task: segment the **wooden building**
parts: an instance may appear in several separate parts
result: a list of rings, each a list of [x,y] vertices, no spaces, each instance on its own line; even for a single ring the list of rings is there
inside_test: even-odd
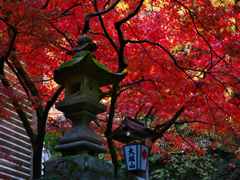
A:
[[[23,179],[31,179],[31,164],[32,154],[31,145],[29,139],[17,114],[14,109],[13,105],[8,101],[8,96],[5,92],[0,90],[1,105],[0,108],[3,108],[3,111],[7,112],[6,117],[0,115],[0,179],[14,179],[18,180]],[[17,94],[21,97],[20,103],[24,108],[30,120],[32,119],[32,110],[30,105],[26,98],[22,98],[26,95],[23,90],[22,91],[20,87],[17,83],[13,86]],[[8,79],[12,80],[15,78],[10,72],[6,70],[5,72]]]

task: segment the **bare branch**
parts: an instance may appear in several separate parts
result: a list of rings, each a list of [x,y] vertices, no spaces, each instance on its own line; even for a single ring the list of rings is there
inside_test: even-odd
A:
[[[156,135],[154,135],[156,136],[152,138],[152,142],[156,141],[157,139],[162,137],[165,132],[174,124],[175,124],[175,123],[180,115],[181,115],[185,108],[184,107],[184,106],[180,108],[171,119],[162,125],[158,126],[157,125],[154,129]]]
[[[57,48],[58,48],[65,52],[66,54],[71,55],[73,53],[71,49],[68,49],[64,47],[59,44],[55,43],[50,43]]]
[[[65,32],[63,32],[52,23],[50,24],[53,29],[57,31],[56,32],[63,36],[65,39],[73,49],[74,45],[74,44],[72,39],[67,36]]]
[[[78,3],[74,4],[68,8],[63,11],[60,16],[64,16],[68,15],[69,12],[73,9],[79,6],[82,6],[82,3]]]
[[[169,50],[159,43],[150,41],[151,40],[128,40],[130,39],[126,40],[126,44],[129,43],[137,44],[138,43],[140,44],[147,43],[151,45],[152,45],[156,46],[160,48],[167,54],[168,54],[168,55],[176,67],[180,70],[190,79],[195,83],[190,75],[186,73],[186,70],[199,71],[199,70],[194,69],[186,67],[183,67],[179,65],[176,58],[175,57]]]
[[[194,16],[193,11],[186,6],[181,2],[179,0],[175,0],[175,2],[176,2],[180,5],[187,10],[193,24],[194,28],[196,32],[202,39],[207,45],[210,51],[210,55],[211,61],[209,66],[208,64],[207,71],[211,71],[209,70],[211,69],[224,59],[224,57],[222,57],[219,55],[218,55],[216,51],[215,52],[212,46],[203,34],[198,30],[195,20],[195,14]],[[220,61],[218,61],[214,63],[212,62],[213,56],[213,54],[220,59],[218,60]]]
[[[65,87],[61,86],[60,87],[59,86],[53,95],[48,101],[46,104],[45,108],[43,112],[43,120],[40,132],[44,134],[46,126],[47,118],[48,118],[48,114],[51,108],[56,101],[59,96],[62,92],[64,88]]]
[[[155,84],[154,80],[150,79],[146,79],[142,78],[140,79],[127,84],[124,84],[121,86],[119,91],[118,94],[120,94],[125,91],[131,88],[133,88],[137,85],[141,84],[142,83],[149,82],[154,84],[155,86]]]
[[[119,65],[118,72],[120,72],[125,69],[127,65],[124,61],[124,50],[125,44],[122,32],[121,31],[121,25],[130,19],[137,14],[141,7],[143,3],[143,0],[141,0],[136,9],[130,13],[127,17],[121,20],[115,24],[115,28],[117,29],[119,35],[119,48],[113,40],[107,31],[102,18],[101,15],[102,15],[110,11],[117,5],[120,0],[116,0],[116,1],[109,6],[109,7],[102,11],[98,11],[97,4],[95,0],[94,3],[94,7],[96,12],[94,13],[89,14],[85,17],[85,21],[83,29],[82,34],[84,34],[88,32],[90,28],[89,25],[90,18],[97,16],[98,16],[101,26],[103,30],[104,34],[118,54],[118,59]],[[109,138],[112,132],[113,121],[115,113],[115,108],[117,100],[119,87],[119,83],[113,85],[112,95],[110,107],[108,120],[107,127],[105,133],[106,137],[108,137],[107,140],[108,145],[114,166],[115,175],[117,175],[118,164],[117,155],[116,157],[115,147],[113,142],[111,138]]]
[[[21,106],[18,102],[18,101],[15,97],[11,96],[10,95],[10,100],[14,107],[20,119],[21,120],[26,131],[28,136],[29,136],[30,140],[33,145],[35,137],[35,136],[32,129],[27,117],[27,115],[23,110]],[[9,82],[5,77],[2,77],[1,80],[4,87],[11,93],[8,93],[14,95],[14,91]]]
[[[46,9],[48,7],[50,0],[46,0],[46,1],[41,8],[42,9]]]
[[[107,0],[107,1],[104,5],[103,7],[106,8],[108,6],[109,6],[111,0]]]
[[[10,40],[9,47],[6,53],[5,52],[4,61],[6,62],[17,77],[25,91],[26,91],[27,96],[29,92],[33,98],[31,98],[29,99],[33,102],[31,103],[37,103],[36,113],[40,121],[38,123],[38,131],[41,124],[43,108],[42,105],[42,100],[36,87],[29,76],[26,72],[22,65],[17,59],[16,54],[13,54],[11,53],[16,51],[14,45],[15,47],[15,42],[17,34],[17,31],[15,27],[7,23],[7,21],[6,20],[6,25],[8,25],[8,32]],[[20,117],[24,121],[23,114],[23,110],[14,102],[13,102],[16,109]],[[9,58],[11,60],[11,64],[9,61]],[[35,98],[35,96],[37,98],[37,102]],[[11,54],[11,58],[8,57],[10,57]],[[25,123],[27,123],[26,122],[22,122]],[[31,135],[33,134],[28,134]]]
[[[107,127],[105,132],[105,136],[108,137],[107,140],[108,145],[109,149],[112,159],[112,161],[114,165],[114,169],[115,175],[117,175],[117,171],[119,166],[115,148],[114,143],[111,137],[112,131],[113,122],[115,114],[115,109],[118,95],[117,94],[119,88],[118,84],[114,84],[113,87],[113,91],[111,101],[110,107],[109,114],[107,122]]]
[[[103,20],[101,15],[98,15],[98,18],[100,22],[102,28],[105,36],[108,40],[115,50],[117,52],[118,52],[118,48],[112,37],[110,36],[106,28]],[[95,10],[98,14],[98,11],[99,13],[96,0],[94,0],[94,6]]]
[[[145,105],[146,104],[142,104],[136,112],[134,118],[134,119],[138,119],[139,114],[142,110]]]
[[[7,21],[7,18],[0,16],[0,20],[6,24],[11,30],[12,28],[12,31],[16,31],[16,28],[11,24]]]
[[[102,11],[91,13],[86,15],[84,20],[85,20],[82,32],[82,34],[84,34],[88,32],[90,28],[89,26],[90,20],[92,17],[100,16],[109,12],[113,9],[114,9],[116,5],[120,2],[120,0],[116,0],[115,2],[108,6],[108,8],[107,8]]]
[[[15,51],[15,47],[14,46],[17,34],[17,30],[13,26],[9,25],[8,34],[9,34],[10,42],[9,47],[6,53],[5,52],[4,61],[7,62],[10,66],[10,68],[14,71],[12,72],[17,73],[18,77],[23,81],[28,88],[32,96],[36,96],[40,98],[38,99],[41,99],[39,95],[38,91],[34,84],[31,80],[27,73],[25,71],[20,62],[17,60],[15,55],[10,57],[10,59],[12,63],[9,63],[9,60],[8,60],[12,51]],[[13,68],[14,66],[14,70]]]
[[[4,58],[2,55],[0,58],[0,78],[1,80],[4,76]]]
[[[27,87],[24,82],[20,76],[20,75],[17,71],[15,67],[14,67],[12,63],[7,60],[6,63],[11,70],[16,76],[19,81],[18,83],[13,84],[13,86],[18,85],[16,84],[20,84],[23,88],[25,92],[29,99],[32,98],[29,96],[31,96]]]
[[[164,52],[168,54],[168,55],[171,59],[175,66],[179,69],[185,72],[184,70],[189,70],[188,68],[180,66],[178,63],[176,58],[175,57],[169,50],[159,43],[150,41],[151,40],[126,40],[126,43],[140,44],[144,43],[148,43],[148,44],[160,47]]]
[[[154,114],[153,112],[154,110],[154,106],[151,106],[148,111],[146,115],[144,116],[146,117],[150,116]]]
[[[29,93],[26,86],[24,82],[21,78],[19,73],[17,71],[15,66],[13,66],[13,64],[8,61],[10,60],[8,60],[12,51],[14,50],[14,45],[16,40],[17,32],[16,28],[13,26],[7,23],[7,21],[5,22],[8,26],[9,37],[10,39],[9,47],[6,52],[3,58],[3,61],[7,63],[10,68],[17,77],[22,85],[27,95],[29,96]]]
[[[16,111],[19,116],[28,135],[32,144],[33,144],[35,136],[30,125],[29,121],[28,121],[26,113],[25,113],[15,97],[10,97],[10,99]],[[10,55],[12,50],[14,49],[14,45],[16,40],[17,34],[17,30],[4,19],[3,21],[4,21],[9,28],[12,33],[9,36],[9,45],[7,50],[3,56],[1,58],[1,62],[3,66],[5,62],[8,63],[8,59]],[[9,82],[5,77],[3,72],[2,72],[1,76],[2,74],[1,80],[4,87],[9,90],[10,94],[14,94],[14,91]],[[1,70],[3,71],[3,69]]]
[[[21,78],[20,83],[21,81],[25,84],[32,96],[36,97],[40,100],[41,99],[38,91],[35,85],[32,81],[31,79],[26,72],[19,61],[15,58],[17,57],[12,57],[11,60],[13,65],[16,70],[18,78]]]
[[[56,101],[59,96],[63,90],[65,88],[61,86],[60,87],[59,86],[53,95],[48,101],[46,104],[44,112],[44,116],[46,117],[48,113],[50,109]],[[48,118],[44,118],[46,119]]]
[[[117,32],[119,40],[119,48],[118,55],[119,71],[120,71],[124,70],[127,66],[127,65],[124,59],[124,51],[126,44],[124,37],[124,35],[121,29],[121,26],[132,18],[139,12],[141,7],[142,7],[144,0],[140,0],[140,1],[134,10],[127,15],[127,16],[120,20],[115,23],[115,28]]]
[[[14,49],[14,45],[16,40],[17,35],[17,31],[15,27],[10,24],[3,18],[3,20],[0,16],[0,20],[1,20],[8,26],[9,38],[10,39],[9,42],[9,48],[8,46],[7,50],[3,56],[3,60],[6,61],[8,60],[6,59],[8,59],[10,55],[12,50]]]
[[[142,7],[144,0],[140,0],[139,4],[136,6],[136,8],[125,17],[117,22],[116,21],[116,26],[120,28],[121,28],[121,25],[125,23],[135,16],[140,10],[141,6]]]

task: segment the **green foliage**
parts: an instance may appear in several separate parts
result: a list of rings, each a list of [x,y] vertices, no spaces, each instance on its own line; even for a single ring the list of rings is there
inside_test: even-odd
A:
[[[240,160],[234,158],[234,155],[231,153],[226,152],[220,149],[218,149],[214,151],[214,155],[217,160],[214,162],[214,166],[217,168],[217,172],[214,174],[212,179],[215,180],[239,180],[240,174]]]
[[[150,179],[155,180],[227,180],[235,180],[239,179],[240,175],[240,161],[234,158],[233,154],[225,151],[218,149],[214,151],[209,151],[203,156],[198,156],[195,154],[188,154],[178,153],[172,154],[170,158],[166,160],[159,155],[155,155],[150,158]]]
[[[55,147],[58,143],[58,140],[61,135],[61,133],[55,132],[49,132],[45,135],[44,144],[46,149],[50,152],[51,158],[59,157],[61,154],[61,153],[56,151],[55,148]]]
[[[213,174],[216,170],[213,165],[213,160],[209,156],[205,156],[199,157],[195,155],[174,154],[169,160],[167,164],[163,165],[162,168],[158,168],[158,166],[156,163],[152,165],[153,172],[151,173],[152,179],[156,180],[159,179],[165,179],[163,180],[169,179],[174,180],[174,179],[178,180],[195,179],[203,179],[205,180],[210,179],[210,174]]]

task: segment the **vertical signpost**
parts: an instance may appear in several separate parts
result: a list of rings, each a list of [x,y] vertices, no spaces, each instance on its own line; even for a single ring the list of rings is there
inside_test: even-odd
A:
[[[147,180],[148,178],[148,172],[147,174],[148,168],[148,157],[149,151],[148,147],[142,144],[129,144],[125,146],[124,145],[123,151],[124,149],[124,154],[126,166],[128,171],[132,173],[138,175],[136,176],[140,175],[142,176],[137,179],[143,179]]]
[[[125,163],[129,174],[133,175],[139,180],[148,180],[149,178],[149,165],[148,163],[149,149],[144,143],[140,143],[140,142],[144,142],[147,138],[150,138],[154,136],[154,131],[151,129],[146,127],[145,124],[129,117],[126,117],[124,121],[122,123],[118,128],[114,130],[112,137],[113,139],[126,144],[123,148]]]

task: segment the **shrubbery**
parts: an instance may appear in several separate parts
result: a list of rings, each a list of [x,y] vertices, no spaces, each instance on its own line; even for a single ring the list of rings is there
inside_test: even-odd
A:
[[[220,149],[213,150],[209,150],[205,155],[201,156],[194,154],[175,153],[171,155],[168,159],[164,158],[159,155],[153,155],[150,159],[150,179],[155,180],[238,180],[240,177],[240,160],[235,158],[234,154],[225,151]]]

